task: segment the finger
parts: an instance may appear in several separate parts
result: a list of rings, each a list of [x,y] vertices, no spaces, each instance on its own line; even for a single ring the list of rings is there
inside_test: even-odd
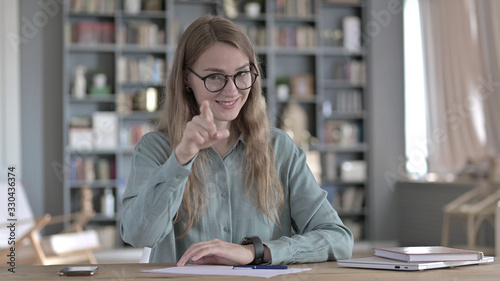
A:
[[[200,108],[200,115],[205,119],[211,122],[213,121],[213,114],[210,108],[208,101],[203,101],[203,102]]]

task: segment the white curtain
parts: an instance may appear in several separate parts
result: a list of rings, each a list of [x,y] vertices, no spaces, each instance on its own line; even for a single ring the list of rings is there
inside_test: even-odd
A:
[[[483,103],[484,109],[487,147],[489,155],[494,156],[500,155],[500,97],[498,96],[500,93],[500,10],[500,1],[496,0],[477,1],[478,7],[479,33],[480,41],[482,45],[483,59],[485,67],[484,96]]]
[[[473,161],[487,157],[492,151],[490,145],[494,142],[498,143],[500,109],[499,104],[488,91],[491,79],[490,74],[486,69],[484,59],[490,62],[494,59],[484,52],[485,45],[481,39],[485,36],[495,37],[498,44],[498,33],[480,34],[486,32],[485,25],[495,25],[491,22],[479,23],[486,20],[481,14],[484,10],[478,2],[473,0],[420,0],[420,7],[426,88],[427,94],[428,162],[429,172],[444,173],[456,173],[462,169],[468,161]],[[497,7],[500,1],[493,1],[487,4]],[[498,22],[498,16],[491,16]],[[497,22],[494,29],[500,28]],[[494,64],[499,63],[496,56]],[[500,45],[496,45],[497,50]]]

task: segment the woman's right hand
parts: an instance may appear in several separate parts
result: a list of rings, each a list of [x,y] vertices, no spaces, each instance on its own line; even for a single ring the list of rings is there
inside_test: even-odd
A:
[[[207,148],[220,141],[229,137],[229,132],[226,128],[218,130],[214,122],[213,114],[210,108],[208,101],[203,101],[200,110],[200,115],[194,116],[192,120],[188,122],[184,131],[183,136],[181,141],[174,151],[179,164],[184,165],[191,161],[196,154],[202,149]]]

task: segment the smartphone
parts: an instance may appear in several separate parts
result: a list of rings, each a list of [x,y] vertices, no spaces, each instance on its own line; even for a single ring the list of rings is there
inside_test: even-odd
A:
[[[69,266],[71,267],[66,267],[59,271],[59,275],[62,276],[90,276],[95,275],[98,269],[98,266]]]

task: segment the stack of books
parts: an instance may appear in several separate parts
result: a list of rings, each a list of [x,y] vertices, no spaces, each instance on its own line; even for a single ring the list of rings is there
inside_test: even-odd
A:
[[[411,247],[395,247],[375,248],[373,257],[351,259],[338,261],[338,265],[348,267],[375,269],[401,270],[410,271],[416,271],[441,268],[451,268],[461,266],[488,263],[493,262],[495,258],[484,256],[482,251],[477,251],[454,248],[439,246],[415,246]]]

